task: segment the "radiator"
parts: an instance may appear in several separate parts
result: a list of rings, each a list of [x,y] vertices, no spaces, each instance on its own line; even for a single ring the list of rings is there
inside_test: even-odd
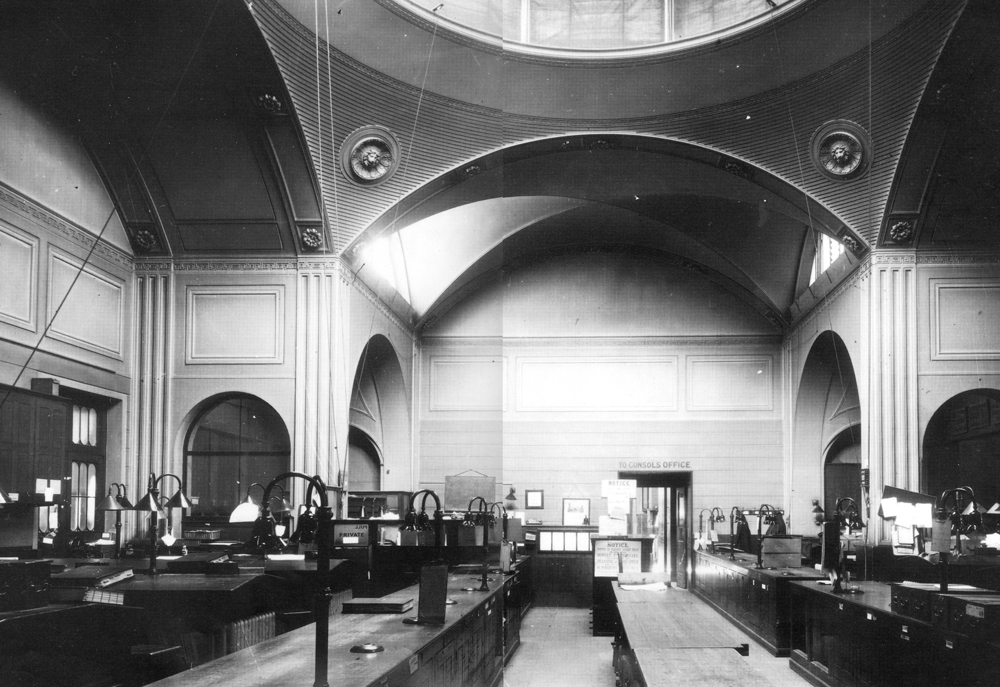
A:
[[[267,612],[244,619],[225,624],[224,640],[225,644],[223,654],[232,653],[251,646],[275,636],[275,612]]]

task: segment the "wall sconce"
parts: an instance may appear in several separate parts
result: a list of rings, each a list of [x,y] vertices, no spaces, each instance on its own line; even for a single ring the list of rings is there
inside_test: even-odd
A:
[[[165,515],[159,506],[160,492],[157,485],[166,477],[171,477],[178,481],[179,486],[178,491],[164,504],[168,508],[177,508],[188,509],[193,505],[184,492],[184,482],[178,477],[170,473],[166,473],[157,477],[150,472],[147,493],[136,505],[135,510],[150,513],[150,561],[148,574],[156,575],[156,563],[158,524],[157,517]]]
[[[811,501],[813,506],[812,511],[813,521],[816,526],[822,526],[825,519],[825,510],[820,506],[818,498]]]

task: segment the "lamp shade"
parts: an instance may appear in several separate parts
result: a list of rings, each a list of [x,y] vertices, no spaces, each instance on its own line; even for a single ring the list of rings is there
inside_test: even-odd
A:
[[[135,507],[124,494],[116,496],[116,499],[121,506],[125,510],[131,510],[135,509]]]
[[[260,507],[248,493],[246,500],[238,505],[232,512],[229,519],[230,523],[249,522],[254,522],[257,518],[260,511]]]
[[[150,493],[148,492],[136,505],[134,510],[142,512],[156,513],[162,516],[163,512],[157,503],[155,497]]]
[[[120,501],[119,497],[112,496],[111,491],[109,487],[107,496],[95,507],[96,510],[101,511],[119,511],[128,509]]]
[[[193,507],[193,504],[183,491],[183,489],[179,489],[165,504],[167,508],[181,508],[188,509]]]

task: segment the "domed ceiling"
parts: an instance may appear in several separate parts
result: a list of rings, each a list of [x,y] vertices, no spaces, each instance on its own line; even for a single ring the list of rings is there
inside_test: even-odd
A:
[[[419,326],[516,258],[582,248],[651,250],[734,291],[783,330],[797,315],[818,237],[825,235],[846,244],[849,264],[877,249],[995,250],[997,80],[996,33],[1000,23],[988,0],[912,1],[810,0],[736,3],[748,11],[711,22],[662,16],[662,41],[645,32],[660,3],[553,0],[526,4],[549,14],[511,16],[524,3],[509,1],[434,3],[423,0],[188,0],[151,4],[114,1],[5,0],[0,37],[0,83],[84,143],[107,186],[137,260],[295,259],[302,256],[338,256],[403,317]],[[614,9],[632,42],[612,43],[604,30]],[[645,19],[629,21],[629,7]],[[720,11],[737,5],[717,0]]]

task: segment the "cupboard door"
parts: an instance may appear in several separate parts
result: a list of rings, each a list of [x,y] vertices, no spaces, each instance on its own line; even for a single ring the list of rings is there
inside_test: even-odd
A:
[[[6,491],[20,493],[34,490],[34,479],[31,467],[31,450],[32,434],[31,413],[32,399],[23,397],[16,393],[11,393],[0,410],[0,484]],[[0,394],[6,394],[5,390],[0,390]]]
[[[65,462],[67,435],[67,410],[64,403],[48,401],[47,399],[38,399],[35,412],[34,463],[35,472],[32,479],[56,480],[66,476],[68,472]]]

